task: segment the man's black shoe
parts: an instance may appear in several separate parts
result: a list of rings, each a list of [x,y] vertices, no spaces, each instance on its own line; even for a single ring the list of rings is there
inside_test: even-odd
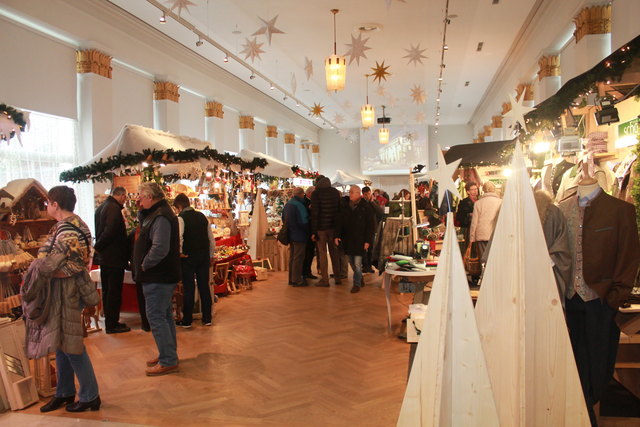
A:
[[[317,279],[318,279],[318,277],[312,274],[309,274],[305,275],[305,278],[314,280]]]
[[[144,322],[141,326],[141,329],[146,332],[150,332],[151,330],[150,325],[148,324],[144,324]]]
[[[108,334],[121,333],[128,332],[131,330],[130,327],[129,327],[125,325],[124,327],[119,324],[114,328],[106,328],[106,333]]]
[[[70,396],[68,397],[53,397],[48,403],[44,405],[40,408],[40,412],[46,413],[60,408],[65,405],[74,403],[75,396]]]
[[[353,286],[350,291],[350,293],[356,293],[360,291],[360,287],[358,286]]]

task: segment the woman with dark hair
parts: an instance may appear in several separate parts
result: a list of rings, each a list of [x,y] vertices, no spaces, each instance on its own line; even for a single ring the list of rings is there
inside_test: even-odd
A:
[[[26,274],[22,292],[26,323],[26,344],[28,356],[32,358],[41,357],[51,352],[56,352],[56,366],[57,382],[55,395],[48,403],[40,408],[41,412],[53,411],[65,405],[68,412],[81,412],[87,409],[99,410],[101,404],[97,382],[91,362],[83,343],[83,327],[81,321],[82,307],[98,305],[100,298],[89,276],[87,267],[90,261],[91,243],[91,233],[85,222],[73,212],[76,202],[76,197],[72,188],[65,186],[57,186],[48,191],[47,214],[58,221],[52,229],[46,243],[39,251],[37,259],[33,261]],[[74,373],[79,383],[78,401],[74,403],[76,392]]]
[[[458,224],[461,228],[464,234],[465,242],[462,252],[464,253],[469,244],[470,236],[470,229],[474,205],[478,198],[479,189],[476,183],[472,181],[465,183],[465,189],[468,195],[468,196],[460,201],[457,209],[455,218]]]

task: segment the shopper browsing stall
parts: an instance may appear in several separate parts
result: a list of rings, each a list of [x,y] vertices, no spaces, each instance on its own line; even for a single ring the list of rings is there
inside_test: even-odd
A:
[[[293,196],[286,204],[283,211],[283,221],[287,228],[288,234],[290,255],[289,260],[289,284],[295,287],[308,286],[303,277],[303,263],[305,255],[305,249],[310,237],[309,226],[309,218],[307,209],[304,203],[304,191],[301,187],[296,187],[293,192]]]
[[[158,350],[159,356],[147,362],[146,374],[150,376],[164,375],[178,371],[178,364],[176,332],[172,309],[171,300],[177,284],[181,277],[179,250],[179,239],[178,220],[165,198],[162,188],[157,183],[149,182],[139,185],[139,199],[142,210],[140,214],[140,234],[134,245],[133,260],[133,269],[134,279],[141,282],[146,302],[147,315]]]
[[[317,254],[319,267],[321,274],[321,279],[315,286],[329,287],[329,281],[327,249],[331,258],[333,272],[335,276],[335,284],[340,284],[341,262],[337,247],[334,242],[336,223],[340,208],[340,192],[331,186],[331,182],[329,178],[325,177],[319,177],[316,184],[316,188],[311,197],[311,226],[312,238],[317,242]]]

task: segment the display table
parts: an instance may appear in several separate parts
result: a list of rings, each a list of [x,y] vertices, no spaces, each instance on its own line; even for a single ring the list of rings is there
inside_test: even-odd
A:
[[[386,269],[383,273],[382,284],[385,294],[388,318],[388,328],[391,329],[391,311],[390,298],[392,279],[399,277],[403,277],[410,278],[410,281],[419,282],[427,282],[433,279],[436,273],[437,267],[427,267],[427,271],[405,271]]]

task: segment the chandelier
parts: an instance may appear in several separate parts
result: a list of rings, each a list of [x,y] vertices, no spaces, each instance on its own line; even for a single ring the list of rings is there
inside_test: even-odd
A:
[[[375,111],[373,106],[369,104],[368,97],[368,79],[369,75],[366,73],[366,104],[361,107],[361,115],[362,127],[366,129],[370,127],[374,124],[375,115]]]
[[[340,90],[344,89],[346,78],[346,56],[337,56],[336,41],[336,14],[340,11],[337,9],[330,9],[334,16],[334,52],[332,55],[325,59],[325,67],[327,90],[331,91],[332,90],[336,92]]]
[[[385,144],[389,143],[389,139],[390,133],[388,128],[385,128],[385,124],[387,121],[387,119],[385,115],[385,107],[383,104],[382,109],[383,109],[383,113],[382,120],[380,120],[382,124],[382,128],[379,129],[379,143],[384,145]]]

